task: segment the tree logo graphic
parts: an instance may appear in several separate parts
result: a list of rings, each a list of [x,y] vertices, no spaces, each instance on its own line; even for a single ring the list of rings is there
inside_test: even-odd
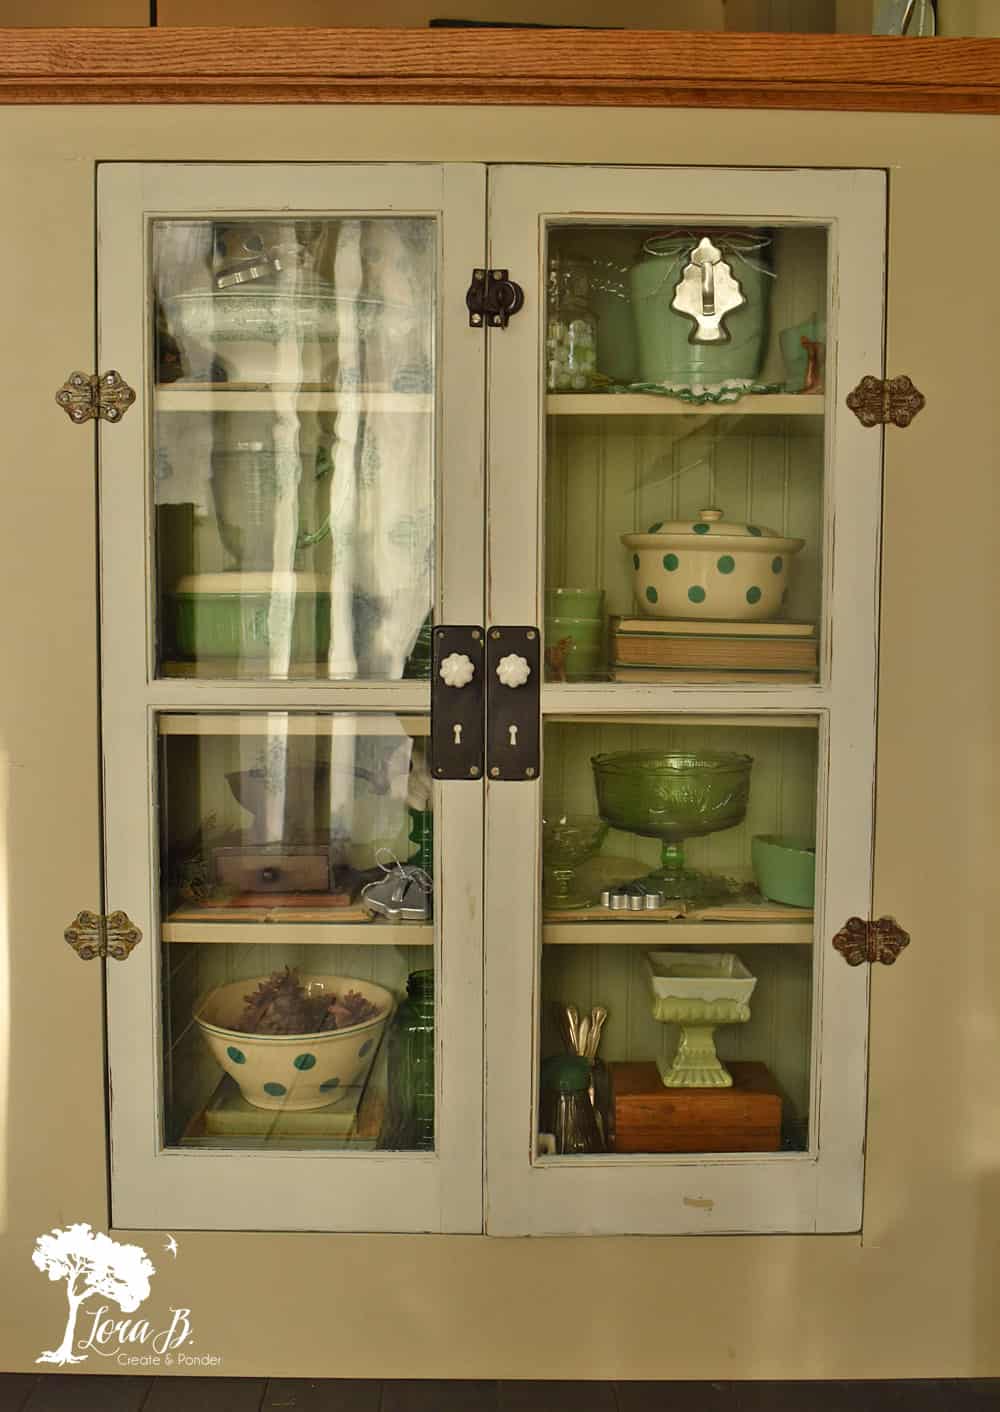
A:
[[[83,1222],[39,1236],[32,1257],[33,1264],[53,1282],[66,1280],[69,1311],[62,1341],[57,1349],[43,1352],[35,1362],[62,1365],[84,1362],[87,1356],[73,1353],[79,1309],[85,1300],[98,1295],[113,1301],[125,1313],[135,1312],[150,1293],[150,1279],[156,1269],[140,1246],[121,1244]]]

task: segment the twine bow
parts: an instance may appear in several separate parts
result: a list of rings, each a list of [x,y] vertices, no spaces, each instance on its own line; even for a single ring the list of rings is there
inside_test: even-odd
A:
[[[643,297],[649,298],[657,295],[698,243],[698,237],[693,237],[690,230],[674,229],[646,239],[643,243],[643,251],[652,256],[669,260],[662,281]],[[755,252],[763,250],[772,243],[770,236],[754,236],[735,233],[713,233],[708,229],[704,232],[726,259],[738,261],[750,269],[774,279],[777,275],[763,261],[752,258]]]

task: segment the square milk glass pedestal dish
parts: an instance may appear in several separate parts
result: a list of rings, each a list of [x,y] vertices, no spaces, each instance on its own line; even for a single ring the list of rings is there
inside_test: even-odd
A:
[[[645,957],[652,995],[652,1014],[656,1020],[675,1023],[681,1028],[677,1051],[672,1061],[656,1060],[665,1087],[711,1088],[732,1087],[733,1078],[717,1056],[713,1031],[719,1024],[744,1023],[750,1019],[749,1001],[757,980],[733,953],[651,952]]]

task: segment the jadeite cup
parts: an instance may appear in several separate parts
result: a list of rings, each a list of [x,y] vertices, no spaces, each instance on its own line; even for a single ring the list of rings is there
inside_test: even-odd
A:
[[[567,681],[598,675],[604,668],[604,634],[605,626],[603,618],[591,619],[547,616],[545,622],[545,648],[557,650],[561,666],[561,671]],[[555,676],[559,671],[549,666]]]
[[[546,617],[588,620],[602,619],[604,612],[604,590],[598,589],[566,587],[554,587],[546,590]]]
[[[605,653],[604,590],[599,589],[556,586],[546,590],[545,645],[547,650],[556,649],[559,661],[558,667],[549,660],[549,675],[558,679],[576,680],[599,675],[604,671]]]

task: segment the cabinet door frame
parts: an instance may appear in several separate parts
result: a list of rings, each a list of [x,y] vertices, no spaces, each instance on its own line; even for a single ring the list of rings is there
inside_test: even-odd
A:
[[[868,969],[847,967],[829,944],[849,916],[870,916],[872,890],[877,648],[882,456],[881,433],[864,429],[843,403],[860,376],[883,369],[887,182],[882,171],[502,166],[490,171],[490,260],[509,268],[525,290],[525,311],[491,347],[490,382],[488,621],[541,624],[543,613],[545,403],[543,387],[545,222],[655,220],[681,225],[700,219],[759,225],[821,224],[829,228],[828,309],[831,356],[826,367],[825,578],[823,637],[827,676],[821,686],[747,687],[552,685],[542,689],[542,717],[610,715],[638,723],[657,715],[817,716],[820,729],[819,850],[826,830],[825,879],[814,938],[813,1111],[811,1149],[803,1154],[540,1158],[535,1153],[538,1051],[537,1010],[542,930],[540,878],[542,783],[487,783],[486,956],[487,994],[487,1231],[496,1234],[755,1232],[846,1232],[861,1228],[867,1087]],[[680,943],[662,935],[648,945]],[[518,418],[500,415],[517,406]]]
[[[111,1209],[115,1228],[479,1232],[482,1228],[482,1152],[477,1136],[482,1126],[482,786],[475,782],[435,783],[436,908],[435,963],[438,979],[437,1149],[436,1153],[249,1152],[164,1148],[161,1143],[160,956],[155,714],[169,710],[323,711],[417,713],[429,710],[428,682],[210,682],[155,679],[151,648],[154,607],[150,551],[151,363],[149,221],[157,216],[424,214],[438,219],[436,463],[437,543],[435,608],[437,621],[482,622],[483,572],[484,441],[482,420],[466,411],[484,404],[484,336],[459,317],[470,269],[484,257],[485,169],[478,164],[160,163],[102,163],[98,173],[98,356],[101,369],[118,368],[138,395],[122,423],[99,426],[102,612],[103,785],[107,897],[137,923],[146,939],[126,963],[108,965],[108,1057],[111,1085]]]

